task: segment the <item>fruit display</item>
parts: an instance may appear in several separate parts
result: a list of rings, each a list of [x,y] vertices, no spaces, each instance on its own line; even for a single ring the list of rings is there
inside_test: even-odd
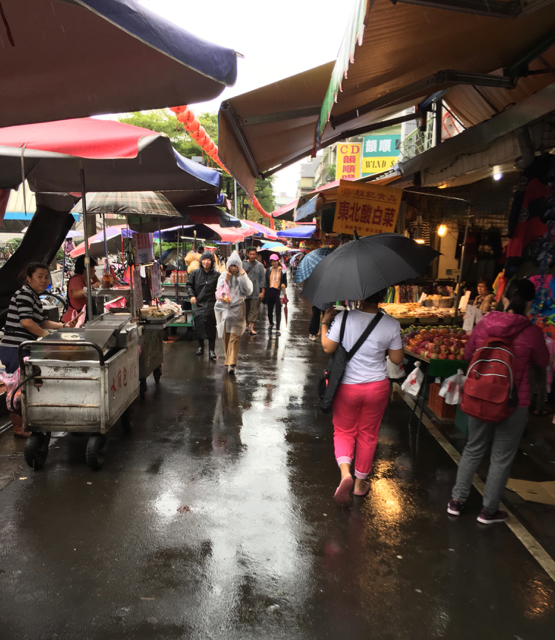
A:
[[[429,359],[452,360],[464,360],[464,350],[469,337],[466,332],[459,328],[451,326],[436,326],[418,327],[412,326],[402,331],[404,347],[413,354]]]

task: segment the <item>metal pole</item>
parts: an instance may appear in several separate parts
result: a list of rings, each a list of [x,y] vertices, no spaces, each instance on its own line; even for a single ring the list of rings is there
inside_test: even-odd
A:
[[[105,261],[107,258],[107,241],[106,230],[105,219],[105,215],[106,214],[102,213],[103,234],[104,244],[104,253]]]
[[[455,324],[457,320],[458,309],[460,301],[461,296],[462,282],[464,259],[469,226],[471,208],[469,206],[467,209],[467,217],[465,226],[465,230],[460,262],[459,269],[459,274],[455,304],[453,320],[453,324]]]
[[[159,242],[159,261],[161,265],[162,255],[162,245],[161,230],[160,217],[158,217],[158,222]]]
[[[443,106],[441,101],[435,103],[436,112],[435,113],[435,141],[434,146],[439,146],[442,141],[442,124],[443,110]]]
[[[82,205],[84,229],[85,253],[85,264],[87,283],[87,317],[90,322],[93,318],[91,283],[90,263],[89,246],[89,242],[87,224],[87,211],[86,198],[85,175],[85,171],[83,166],[81,166],[80,171],[81,185]]]

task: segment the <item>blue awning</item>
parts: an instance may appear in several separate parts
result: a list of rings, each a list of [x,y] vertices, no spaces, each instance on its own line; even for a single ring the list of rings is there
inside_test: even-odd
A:
[[[277,236],[281,238],[302,239],[310,239],[316,230],[316,225],[304,225],[302,226],[295,227],[276,232]]]
[[[319,194],[317,194],[300,207],[296,209],[294,217],[294,221],[297,222],[304,219],[309,217],[313,217],[316,213],[316,207]]]

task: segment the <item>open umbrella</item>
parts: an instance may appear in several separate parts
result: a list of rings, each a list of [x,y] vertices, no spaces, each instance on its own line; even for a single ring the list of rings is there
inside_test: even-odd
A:
[[[331,253],[335,249],[329,247],[314,250],[307,254],[298,267],[295,274],[295,282],[300,283],[308,278],[322,259]]]
[[[421,276],[426,272],[431,261],[438,256],[438,252],[425,245],[420,245],[400,234],[386,233],[356,239],[336,249],[319,263],[306,281],[303,294],[317,307],[340,300],[362,300],[390,286],[411,278]]]
[[[139,191],[135,192],[96,192],[87,194],[87,210],[88,214],[98,213],[103,214],[132,215],[173,216],[180,217],[179,213],[166,197],[160,193],[151,191]],[[74,207],[73,212],[83,214],[81,201]]]

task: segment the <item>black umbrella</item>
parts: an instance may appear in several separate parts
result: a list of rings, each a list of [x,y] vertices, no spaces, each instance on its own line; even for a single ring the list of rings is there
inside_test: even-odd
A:
[[[430,262],[440,254],[428,246],[420,245],[400,234],[384,233],[358,239],[341,246],[322,260],[316,267],[305,283],[303,294],[317,307],[340,300],[363,300],[377,292],[390,286],[408,279],[423,275],[427,270]]]

